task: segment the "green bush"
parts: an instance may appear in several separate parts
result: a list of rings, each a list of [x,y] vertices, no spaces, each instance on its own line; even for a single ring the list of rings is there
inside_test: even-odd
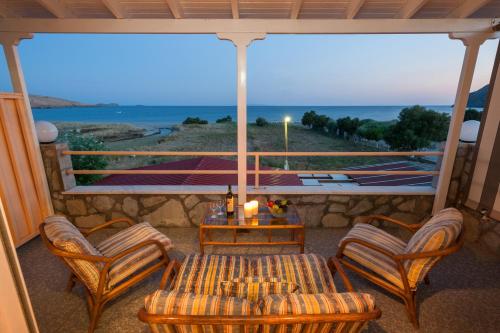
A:
[[[183,122],[184,125],[193,124],[208,124],[208,122],[207,120],[203,120],[198,117],[187,117]]]
[[[228,115],[228,116],[221,118],[216,120],[216,123],[231,123],[232,121],[232,117]]]
[[[268,125],[269,124],[267,120],[266,119],[262,117],[258,117],[255,122],[257,126],[262,127],[264,127]]]
[[[318,115],[315,111],[311,110],[312,111],[305,112],[301,120],[302,124],[307,127],[317,131],[324,131],[328,124],[331,120],[328,116],[324,115]]]
[[[302,124],[303,125],[310,128],[312,127],[314,119],[315,118],[318,116],[315,111],[311,110],[312,111],[305,112],[301,120]]]
[[[384,140],[395,150],[405,150],[409,151],[429,147],[433,141],[442,141],[446,140],[450,118],[448,114],[444,113],[439,113],[421,106],[417,105],[412,107],[403,109],[398,116],[398,121],[393,125],[389,126],[384,136]]]
[[[479,111],[471,108],[472,109],[467,109],[465,112],[464,121],[473,120],[481,121],[482,114],[483,113]]]
[[[369,119],[371,120],[362,120],[360,126],[356,129],[356,134],[368,140],[373,140],[377,141],[383,139],[388,126],[386,123],[376,121]]]
[[[330,120],[327,124],[326,126],[328,134],[330,134],[332,136],[336,136],[337,134],[337,128],[338,130],[337,124],[335,120]]]
[[[61,141],[66,142],[71,150],[78,151],[98,151],[107,150],[103,142],[91,135],[82,135],[74,130],[73,131],[67,132],[61,137]],[[92,170],[105,169],[107,165],[107,162],[103,156],[95,155],[72,155],[72,159],[73,169],[78,170]],[[89,185],[102,178],[102,175],[75,175],[77,185]]]

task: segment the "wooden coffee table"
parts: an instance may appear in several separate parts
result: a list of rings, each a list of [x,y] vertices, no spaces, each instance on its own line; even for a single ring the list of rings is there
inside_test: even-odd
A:
[[[224,215],[216,215],[215,217],[209,212],[199,227],[200,253],[204,255],[204,247],[208,245],[233,246],[248,246],[271,245],[292,245],[300,247],[300,252],[304,254],[304,246],[305,230],[304,225],[297,213],[296,209],[292,206],[289,207],[285,217],[281,218],[276,218],[271,215],[266,207],[260,207],[259,214],[252,218],[244,218],[242,214],[243,212],[243,207],[237,206],[234,217],[228,218]],[[267,241],[240,241],[238,238],[238,230],[267,230]],[[209,233],[212,230],[228,230],[232,232],[232,241],[212,240],[213,234]],[[285,229],[290,230],[290,241],[274,241],[272,233],[273,230],[282,230]]]

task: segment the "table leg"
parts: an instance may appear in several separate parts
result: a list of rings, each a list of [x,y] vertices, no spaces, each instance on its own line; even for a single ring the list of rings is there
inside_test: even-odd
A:
[[[269,229],[268,232],[268,242],[271,243],[272,243],[272,229]]]
[[[237,243],[237,229],[233,229],[233,243]]]
[[[304,253],[305,243],[305,229],[301,229],[299,238],[300,240],[301,245],[300,246],[300,252],[303,253]]]
[[[290,240],[293,241],[295,240],[295,229],[290,229]]]

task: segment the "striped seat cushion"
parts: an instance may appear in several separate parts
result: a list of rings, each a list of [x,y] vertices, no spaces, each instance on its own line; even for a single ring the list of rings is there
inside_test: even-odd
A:
[[[375,308],[375,303],[372,295],[361,293],[352,292],[350,293],[335,293],[303,294],[271,295],[264,298],[262,311],[263,315],[295,315],[318,314],[334,314],[361,313],[373,311]],[[285,333],[290,332],[294,333],[307,332],[357,332],[362,326],[364,322],[337,322],[333,323],[304,324],[284,325],[263,325],[263,333]]]
[[[251,277],[247,277],[245,278],[238,278],[231,281],[222,281],[218,289],[217,295],[244,298],[252,302],[256,302],[271,294],[286,294],[296,292],[300,287],[295,283],[286,281],[279,278]]]
[[[456,208],[448,208],[442,210],[436,214],[415,233],[406,246],[405,253],[417,253],[445,249],[455,242],[462,230],[463,218],[462,214]],[[408,275],[408,279],[411,285],[415,285],[422,281],[432,266],[440,257],[417,259],[405,261],[405,269]]]
[[[376,273],[400,288],[404,288],[402,280],[396,264],[392,259],[381,253],[358,244],[350,243],[345,248],[343,254],[347,257]],[[366,241],[377,245],[393,254],[403,254],[406,247],[406,243],[382,230],[369,224],[359,223],[354,226],[345,237],[341,240],[340,245],[346,238],[353,238]]]
[[[255,261],[255,275],[265,277],[271,278],[275,277],[287,281],[295,283],[299,286],[299,293],[313,293],[334,292],[336,291],[332,276],[324,257],[314,254],[302,254],[298,255],[279,255],[260,257]]]
[[[220,282],[225,281],[230,281],[236,278],[240,278],[253,275],[250,260],[241,256],[229,256],[207,255],[192,254],[186,257],[182,264],[176,279],[173,289],[182,292],[190,292],[198,294],[216,295]]]
[[[177,291],[165,291],[159,290],[146,297],[145,302],[145,309],[149,314],[186,315],[240,316],[261,315],[259,307],[255,304],[245,299],[230,297],[185,293]],[[227,326],[215,325],[198,326],[192,325],[176,325],[174,329],[173,325],[152,324],[153,332],[164,333],[193,333],[243,333],[242,325],[225,325]],[[256,331],[256,326],[248,332]]]
[[[88,241],[72,223],[63,216],[55,215],[46,218],[44,229],[47,236],[54,246],[64,251],[71,253],[98,256],[103,255],[93,246]],[[66,263],[70,266],[73,272],[87,287],[92,293],[96,293],[98,285],[100,273],[103,267],[103,263],[67,258],[63,258]]]
[[[111,257],[124,251],[142,242],[149,240],[157,240],[163,245],[166,251],[173,247],[171,240],[162,233],[157,230],[148,223],[141,223],[132,226],[117,233],[97,245],[97,248],[104,256]],[[161,258],[161,252],[156,245],[149,245],[119,259],[111,265],[108,275],[108,288],[111,288],[126,278],[129,277],[157,259]]]

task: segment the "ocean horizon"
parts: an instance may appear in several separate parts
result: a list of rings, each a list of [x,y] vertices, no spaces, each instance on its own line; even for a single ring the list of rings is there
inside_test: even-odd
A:
[[[110,123],[123,123],[161,127],[173,125],[182,123],[186,117],[199,117],[212,123],[218,119],[229,115],[236,121],[236,106],[138,106],[113,106],[42,108],[33,108],[34,120],[44,120],[54,122]],[[313,110],[320,114],[326,115],[333,119],[349,116],[352,118],[369,119],[380,121],[388,121],[397,119],[400,110],[411,105],[373,106],[276,106],[252,105],[247,108],[248,122],[254,122],[256,118],[262,117],[271,122],[281,122],[285,116],[291,117],[293,122],[300,122],[304,112]],[[451,113],[453,107],[449,105],[423,105],[438,112]]]

